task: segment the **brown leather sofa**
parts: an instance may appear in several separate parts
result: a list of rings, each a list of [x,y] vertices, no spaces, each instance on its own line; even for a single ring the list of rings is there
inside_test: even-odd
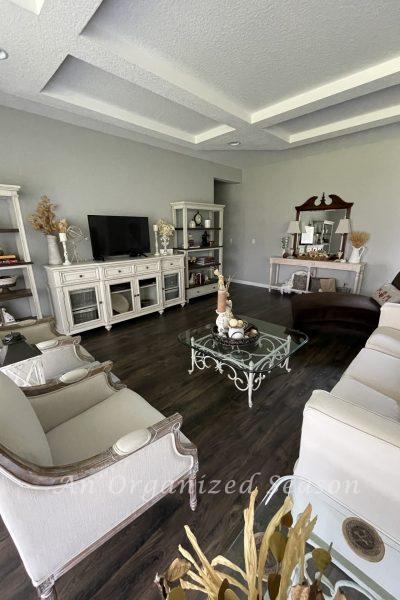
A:
[[[329,330],[352,330],[368,335],[377,327],[380,313],[380,305],[373,299],[367,296],[356,294],[324,293],[311,293],[292,296],[292,305],[293,327],[297,329],[311,330],[316,329],[328,331]],[[391,283],[400,290],[400,272]]]

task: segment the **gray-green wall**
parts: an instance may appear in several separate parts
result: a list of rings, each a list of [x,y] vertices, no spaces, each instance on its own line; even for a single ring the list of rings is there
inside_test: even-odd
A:
[[[67,124],[20,111],[0,107],[0,183],[22,185],[21,206],[25,220],[34,209],[41,195],[46,194],[57,206],[57,216],[66,218],[72,224],[80,225],[87,233],[87,213],[120,214],[148,216],[151,224],[160,218],[171,219],[170,202],[185,200],[204,202],[214,202],[214,178],[239,182],[241,175],[240,169],[225,166]],[[43,269],[39,266],[47,261],[46,241],[26,223],[27,234],[32,257],[36,264],[35,272],[44,315],[50,312]],[[90,241],[82,246],[82,258],[91,258]]]
[[[351,216],[353,229],[368,231],[371,236],[365,255],[367,266],[362,293],[370,293],[382,283],[391,280],[400,267],[400,128],[383,128],[355,136],[346,136],[341,139],[279,153],[258,152],[243,158],[246,162],[241,185],[224,186],[224,199],[227,205],[225,222],[226,234],[225,271],[240,280],[253,282],[265,285],[269,278],[267,273],[269,256],[280,255],[280,238],[285,232],[289,221],[295,218],[294,207],[314,195],[334,193],[354,204]]]

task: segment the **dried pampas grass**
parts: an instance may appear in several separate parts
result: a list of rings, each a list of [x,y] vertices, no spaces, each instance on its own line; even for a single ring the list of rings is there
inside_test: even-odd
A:
[[[366,244],[370,237],[370,234],[364,231],[353,231],[350,235],[350,239],[353,247],[358,248],[360,248]]]
[[[29,221],[35,230],[39,231],[46,235],[54,235],[58,230],[55,212],[54,211],[55,205],[51,203],[51,202],[47,196],[42,196],[37,206],[35,213],[29,217]]]

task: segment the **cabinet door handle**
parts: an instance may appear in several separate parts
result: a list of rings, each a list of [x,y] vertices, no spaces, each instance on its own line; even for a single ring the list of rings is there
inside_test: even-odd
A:
[[[123,271],[119,270],[118,269],[118,273],[121,273]]]
[[[79,277],[82,278],[83,278],[83,274],[79,274]]]

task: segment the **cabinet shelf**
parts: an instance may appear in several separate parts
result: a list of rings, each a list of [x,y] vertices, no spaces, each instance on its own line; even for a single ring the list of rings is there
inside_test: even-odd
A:
[[[219,227],[211,227],[197,226],[194,228],[189,227],[188,226],[187,231],[205,231],[203,230],[210,231],[208,230],[215,231],[219,231],[222,229]],[[178,231],[182,231],[185,229],[182,227],[175,227],[175,230]]]
[[[211,250],[215,250],[223,248],[223,246],[199,246],[201,247],[189,248],[174,248],[174,250],[183,250],[189,252],[197,252],[201,251],[202,252]]]
[[[92,304],[82,307],[72,308],[72,312],[74,313],[78,312],[82,312],[90,310],[97,309],[97,304]]]
[[[218,279],[214,279],[216,280],[207,281],[209,282],[197,285],[189,286],[188,287],[187,289],[192,289],[199,288],[211,285],[218,283]]]
[[[4,291],[0,292],[0,303],[2,300],[4,301],[33,296],[31,290],[26,288],[21,288],[23,289],[19,289],[10,291]]]
[[[149,284],[144,285],[140,285],[140,281],[139,284],[139,289],[144,289],[153,287],[157,285],[157,283],[156,282]]]
[[[6,268],[8,269],[22,267],[28,266],[33,264],[33,262],[31,261],[18,261],[13,263],[3,262],[5,263],[0,262],[0,269],[4,269]]]
[[[190,266],[188,270],[191,271],[196,271],[200,269],[216,267],[220,265],[222,263],[218,262],[214,262],[210,263],[202,265],[193,264],[193,266]]]

